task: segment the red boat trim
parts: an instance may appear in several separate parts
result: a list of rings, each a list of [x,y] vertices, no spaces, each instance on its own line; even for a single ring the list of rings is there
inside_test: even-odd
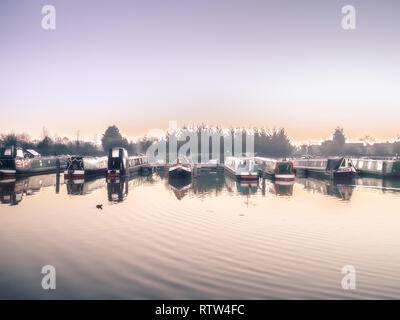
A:
[[[238,178],[244,180],[242,179],[251,180],[256,180],[258,179],[258,175],[237,175]]]
[[[293,178],[280,178],[276,177],[275,180],[278,181],[288,181],[286,182],[294,181],[295,180],[294,176]]]
[[[85,177],[85,175],[83,174],[64,174],[64,179],[81,179]]]
[[[120,176],[120,174],[118,173],[107,173],[107,177],[112,178],[119,178]]]
[[[8,173],[0,172],[0,176],[3,177],[15,177],[16,175],[16,173]]]

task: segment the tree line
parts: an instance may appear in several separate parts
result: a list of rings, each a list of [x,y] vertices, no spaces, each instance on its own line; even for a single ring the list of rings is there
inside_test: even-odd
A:
[[[211,136],[216,134],[221,136],[219,143],[220,155],[224,155],[224,135],[242,135],[242,150],[246,150],[246,136],[250,135],[254,142],[254,151],[257,156],[280,158],[280,157],[303,156],[328,156],[337,155],[360,156],[394,156],[400,153],[400,142],[390,143],[377,143],[373,144],[368,141],[360,143],[347,143],[343,128],[338,127],[334,129],[332,139],[325,140],[319,145],[306,145],[296,146],[283,128],[268,130],[264,128],[232,128],[228,131],[218,127],[208,127],[204,125],[189,128],[185,126],[180,129],[192,132],[198,139],[198,150],[200,150],[202,133],[207,133]],[[31,140],[28,134],[1,134],[0,139],[0,146],[5,147],[13,145],[28,149],[33,149],[44,155],[60,155],[73,154],[98,156],[107,155],[109,149],[115,147],[122,147],[128,150],[129,155],[145,154],[147,150],[157,139],[144,136],[136,141],[129,141],[124,137],[116,126],[112,125],[107,128],[101,138],[101,146],[89,141],[72,141],[67,138],[52,138],[47,135],[39,141]],[[171,136],[180,134],[177,132],[170,132],[164,137],[167,147],[167,155]],[[189,140],[177,140],[178,149]],[[208,153],[212,152],[212,141],[210,137]]]

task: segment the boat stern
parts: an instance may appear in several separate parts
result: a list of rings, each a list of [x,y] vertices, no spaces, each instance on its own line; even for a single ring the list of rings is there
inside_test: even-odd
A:
[[[84,170],[65,170],[64,173],[64,179],[83,179],[85,175],[85,174]]]
[[[7,159],[8,158],[1,158],[0,161],[0,176],[6,176],[4,177],[15,176],[16,174],[16,166],[15,159],[11,158]]]
[[[238,174],[237,173],[236,177],[238,180],[243,181],[254,181],[258,180],[258,172],[242,172]]]
[[[110,179],[119,179],[121,175],[121,174],[120,170],[107,170],[107,178]]]
[[[275,180],[277,181],[290,182],[295,180],[295,176],[294,167],[293,163],[288,161],[280,161],[282,162],[277,162],[275,169]]]

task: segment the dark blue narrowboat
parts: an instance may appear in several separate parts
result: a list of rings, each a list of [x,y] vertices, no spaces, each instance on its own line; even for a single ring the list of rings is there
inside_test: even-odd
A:
[[[119,179],[120,177],[127,176],[131,174],[138,173],[144,166],[148,164],[147,156],[128,156],[128,153],[126,149],[116,147],[118,148],[113,148],[109,150],[108,164],[107,173],[107,177],[110,179]]]
[[[24,149],[19,147],[9,146],[11,147],[2,148],[0,152],[0,176],[30,175],[55,172],[66,169],[67,156],[42,156],[33,149]]]

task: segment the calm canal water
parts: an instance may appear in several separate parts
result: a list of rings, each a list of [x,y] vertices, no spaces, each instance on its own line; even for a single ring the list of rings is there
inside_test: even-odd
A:
[[[219,174],[206,174],[186,185],[180,181],[169,181],[162,175],[155,174],[149,177],[137,177],[121,183],[107,183],[104,177],[83,183],[70,183],[51,175],[36,176],[16,181],[0,181],[0,298],[51,298],[204,299],[276,299],[400,298],[400,182],[369,178],[359,179],[348,185],[338,185],[314,179],[297,179],[293,185],[277,185],[268,180],[260,180],[258,184],[241,184]],[[56,269],[56,290],[43,290],[41,286],[43,265],[53,265]],[[346,264],[356,267],[356,290],[344,290],[341,286],[343,275],[341,270]],[[95,207],[100,204],[104,205],[102,210]]]

